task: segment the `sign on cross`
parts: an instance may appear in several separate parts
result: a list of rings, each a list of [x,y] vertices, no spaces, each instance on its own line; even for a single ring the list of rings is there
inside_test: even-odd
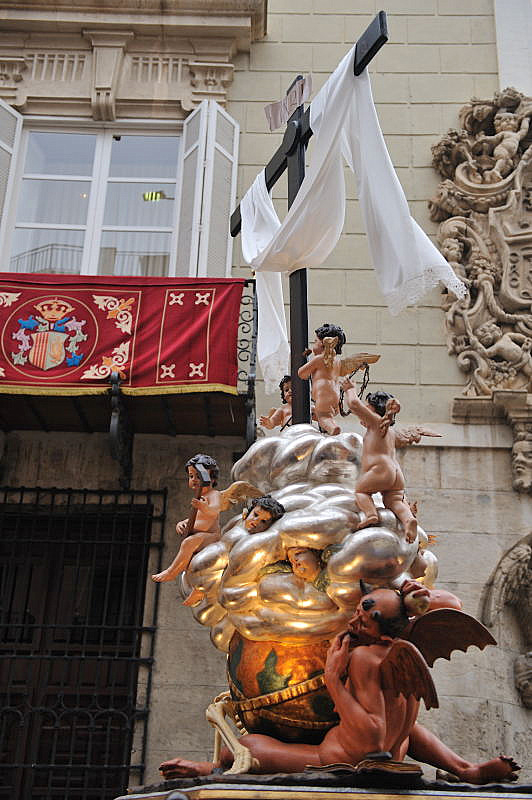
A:
[[[292,424],[311,422],[309,380],[302,381],[298,376],[298,369],[304,362],[304,352],[307,347],[308,335],[307,275],[306,269],[298,269],[290,274],[290,322],[292,401]],[[286,170],[288,174],[288,209],[292,205],[303,181],[305,173],[305,154],[308,143],[313,133],[310,124],[310,107],[305,111],[303,105],[299,105],[288,120],[282,143],[265,167],[265,181],[269,192]],[[375,55],[388,39],[386,16],[385,11],[380,11],[357,41],[353,67],[355,75],[360,75]],[[236,237],[241,229],[240,205],[231,216],[231,236]],[[287,90],[288,95],[297,82],[303,80],[303,76],[298,75]]]

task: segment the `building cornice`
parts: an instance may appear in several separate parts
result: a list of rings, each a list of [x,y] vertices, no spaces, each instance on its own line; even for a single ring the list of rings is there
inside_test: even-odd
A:
[[[90,117],[95,120],[110,121],[123,117],[181,119],[203,99],[213,99],[224,105],[234,70],[232,60],[237,51],[249,51],[252,42],[265,33],[266,0],[187,0],[183,3],[171,0],[163,5],[156,0],[83,0],[75,4],[68,0],[51,3],[40,0],[33,2],[11,2],[0,3],[2,22],[0,33],[0,96],[23,113],[40,115]]]

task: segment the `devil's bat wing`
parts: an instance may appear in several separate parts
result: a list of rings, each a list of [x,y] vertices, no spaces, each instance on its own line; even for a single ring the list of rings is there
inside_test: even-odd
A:
[[[496,645],[496,641],[484,625],[473,617],[459,610],[443,608],[430,611],[414,620],[404,636],[418,648],[428,665],[432,667],[436,658],[444,658],[449,660],[453,650],[461,650],[465,653],[469,647],[474,645],[481,649],[490,644]]]
[[[246,481],[237,481],[233,483],[226,489],[220,492],[221,498],[221,511],[229,510],[230,506],[243,501],[250,497],[255,498],[262,496],[263,492],[252,484]]]
[[[396,695],[401,694],[405,697],[414,696],[418,700],[423,699],[427,709],[439,707],[437,694],[427,664],[420,651],[411,642],[401,639],[395,639],[387,655],[381,663],[381,680],[383,689],[390,691]]]
[[[359,353],[354,355],[342,357],[340,361],[340,375],[343,376],[351,374],[367,364],[371,364],[375,363],[380,359],[380,355],[365,353]]]

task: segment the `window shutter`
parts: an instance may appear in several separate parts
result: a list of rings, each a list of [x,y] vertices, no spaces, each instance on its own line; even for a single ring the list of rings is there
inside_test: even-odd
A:
[[[11,206],[16,159],[20,141],[22,126],[22,116],[4,101],[0,99],[0,245],[2,252],[6,253],[5,244],[6,230],[8,223],[8,217]]]
[[[232,255],[232,239],[229,232],[230,216],[235,204],[239,125],[214,101],[205,101],[185,120],[177,192],[178,202],[177,219],[178,223],[177,240],[177,275],[224,277],[230,275]]]
[[[176,190],[177,204],[177,249],[176,272],[178,276],[196,276],[201,219],[203,187],[203,178],[207,132],[208,102],[204,101],[189,115],[184,124]]]

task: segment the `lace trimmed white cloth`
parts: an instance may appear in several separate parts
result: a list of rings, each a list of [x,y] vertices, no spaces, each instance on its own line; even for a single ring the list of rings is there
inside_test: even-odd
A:
[[[359,199],[367,233],[369,248],[379,285],[390,311],[394,315],[416,302],[440,281],[457,297],[465,296],[466,289],[445,259],[410,215],[406,199],[390,159],[377,118],[367,70],[357,77],[353,73],[354,46],[324,85],[310,105],[310,122],[314,137],[310,165],[294,202],[281,225],[266,187],[264,171],[259,174],[241,203],[243,257],[256,270],[257,280],[265,272],[290,272],[303,267],[318,267],[325,261],[337,243],[344,224],[346,199],[342,155],[356,175]],[[284,307],[279,282],[269,298],[270,310],[259,307],[258,359],[262,369],[263,352],[276,358],[286,348],[282,338]],[[273,327],[275,341],[267,345],[269,326],[273,324],[269,312],[275,308]]]

